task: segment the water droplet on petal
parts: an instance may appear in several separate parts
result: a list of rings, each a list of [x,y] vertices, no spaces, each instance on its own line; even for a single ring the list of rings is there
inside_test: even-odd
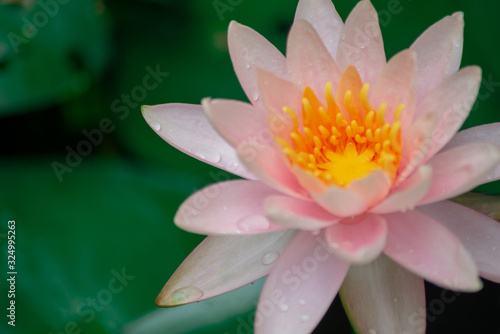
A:
[[[194,150],[194,154],[198,157],[207,161],[211,163],[217,163],[221,160],[221,156],[220,155],[215,149],[208,146],[203,145],[196,147]]]
[[[319,229],[315,230],[312,230],[311,233],[313,235],[317,235],[321,232],[320,231]]]
[[[392,300],[396,303],[399,301],[397,300],[399,299],[395,298]]]
[[[154,130],[156,131],[160,131],[161,127],[160,123],[156,122],[153,122],[151,125]]]
[[[203,293],[199,288],[191,286],[181,288],[175,291],[170,295],[168,300],[169,304],[175,305],[187,303],[196,301],[202,298],[203,297]]]
[[[243,232],[251,232],[264,231],[268,229],[269,227],[269,223],[267,219],[263,216],[257,215],[251,215],[245,217],[241,219],[237,222],[237,227]]]
[[[284,304],[280,304],[279,307],[279,308],[282,312],[286,312],[288,309],[288,305]]]
[[[300,299],[299,301],[299,305],[304,306],[306,303],[304,299]]]
[[[267,253],[263,256],[262,261],[262,262],[264,265],[268,265],[272,264],[278,259],[279,255],[279,253],[275,251],[274,251]]]
[[[376,330],[374,329],[370,329],[369,332],[369,334],[377,334]]]
[[[491,239],[491,236],[489,235],[486,236],[487,239]]]
[[[310,319],[309,315],[303,315],[301,316],[301,320],[302,322],[306,322]]]
[[[492,251],[496,252],[497,248],[498,247],[494,246],[492,247]]]
[[[260,95],[258,91],[255,91],[252,95],[252,99],[253,101],[257,101],[260,97]]]
[[[414,254],[415,250],[414,249],[410,249],[409,252],[410,254]]]
[[[245,62],[245,65],[246,69],[250,69],[251,65],[251,64],[247,62],[246,64]]]

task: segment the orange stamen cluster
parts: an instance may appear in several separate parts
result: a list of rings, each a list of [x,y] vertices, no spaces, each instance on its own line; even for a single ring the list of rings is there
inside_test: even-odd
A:
[[[343,96],[343,101],[336,101],[332,93],[332,85],[329,81],[325,87],[326,107],[321,103],[309,87],[305,88],[302,100],[302,123],[295,111],[285,106],[283,110],[293,123],[293,129],[290,134],[290,138],[276,137],[292,166],[298,166],[321,179],[324,183],[329,184],[335,183],[341,186],[346,186],[352,181],[363,177],[377,168],[381,168],[394,180],[401,158],[401,126],[400,115],[405,105],[399,105],[394,112],[394,121],[391,125],[383,120],[387,107],[384,103],[376,110],[370,106],[368,99],[369,84],[363,85],[357,97],[348,89]]]

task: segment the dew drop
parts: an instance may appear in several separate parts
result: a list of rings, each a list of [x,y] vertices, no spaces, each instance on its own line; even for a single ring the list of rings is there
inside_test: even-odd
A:
[[[160,131],[161,127],[160,123],[156,122],[152,123],[152,128],[156,131]]]
[[[399,301],[397,300],[399,299],[395,298],[392,300],[396,303]]]
[[[183,304],[185,303],[197,301],[203,297],[203,292],[198,288],[193,286],[189,286],[187,287],[181,288],[175,291],[169,296],[168,300],[168,304],[173,305]]]
[[[321,232],[320,231],[319,229],[315,230],[312,230],[311,233],[313,235],[317,235]]]
[[[486,237],[488,240],[492,238],[490,237],[492,236],[488,235]]]
[[[310,319],[309,315],[302,315],[301,317],[301,321],[304,322],[310,321],[308,320]]]
[[[492,249],[493,252],[496,252],[497,248],[496,246],[493,246]]]
[[[246,69],[250,69],[251,68],[251,64],[249,62],[245,63],[245,65]]]
[[[369,332],[369,334],[377,334],[376,330],[374,329],[370,329]]]
[[[257,101],[260,97],[260,95],[258,91],[254,91],[256,92],[253,92],[252,96],[252,100],[255,101]]]
[[[288,305],[284,304],[280,304],[279,307],[279,308],[282,312],[286,312],[288,309]]]
[[[198,157],[202,159],[206,160],[211,163],[217,163],[221,160],[221,156],[220,155],[215,149],[208,146],[202,145],[197,147],[194,150],[194,154]]]
[[[410,249],[409,252],[409,254],[414,254],[415,250],[414,249]]]
[[[304,306],[306,303],[304,299],[300,299],[299,301],[299,305]]]
[[[262,261],[262,262],[264,265],[268,265],[272,264],[278,259],[279,255],[279,253],[275,251],[274,251],[267,253],[263,256]]]
[[[268,221],[264,216],[256,215],[252,215],[244,217],[237,222],[237,227],[238,227],[240,231],[244,232],[261,231],[267,230],[269,226],[269,222]]]

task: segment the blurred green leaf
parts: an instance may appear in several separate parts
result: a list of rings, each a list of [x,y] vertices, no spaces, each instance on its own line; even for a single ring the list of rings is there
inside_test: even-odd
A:
[[[65,1],[47,0],[45,1],[32,1],[29,6],[13,5],[0,5],[0,115],[40,108],[55,103],[60,103],[81,94],[88,88],[90,81],[102,71],[109,53],[109,23],[101,1]]]
[[[73,322],[86,333],[118,333],[124,324],[156,308],[154,300],[168,278],[187,255],[204,238],[179,230],[171,221],[178,206],[193,189],[200,186],[200,179],[195,176],[178,172],[173,175],[146,167],[128,165],[122,161],[95,161],[90,159],[77,166],[60,184],[51,167],[51,161],[43,160],[32,163],[3,163],[0,167],[0,182],[2,189],[0,196],[0,235],[6,234],[7,220],[14,219],[16,223],[16,264],[17,268],[16,297],[17,312],[16,333],[63,333],[66,325]],[[124,283],[113,278],[122,273],[133,278]],[[7,332],[6,321],[2,321],[0,332]],[[4,239],[0,244],[5,255],[7,244]],[[5,285],[1,292],[4,297],[7,293]],[[91,299],[97,300],[96,307],[92,305]]]

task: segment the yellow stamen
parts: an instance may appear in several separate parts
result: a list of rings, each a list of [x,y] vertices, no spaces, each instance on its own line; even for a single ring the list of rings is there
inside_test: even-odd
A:
[[[302,126],[296,112],[286,105],[283,109],[284,114],[290,117],[293,124],[293,130],[290,134],[290,139],[278,137],[275,138],[292,165],[298,165],[327,184],[335,184],[345,187],[355,180],[363,177],[379,167],[394,180],[401,158],[401,116],[405,106],[401,103],[394,111],[394,120],[391,124],[385,121],[387,103],[382,103],[377,110],[372,107],[368,99],[369,84],[364,84],[361,89],[346,89],[341,101],[335,99],[332,89],[332,83],[328,82],[325,86],[325,93],[326,106],[324,106],[309,87],[305,88],[302,100]],[[339,108],[339,103],[343,103],[343,110],[348,111],[345,119]],[[353,91],[360,92],[353,95]]]

